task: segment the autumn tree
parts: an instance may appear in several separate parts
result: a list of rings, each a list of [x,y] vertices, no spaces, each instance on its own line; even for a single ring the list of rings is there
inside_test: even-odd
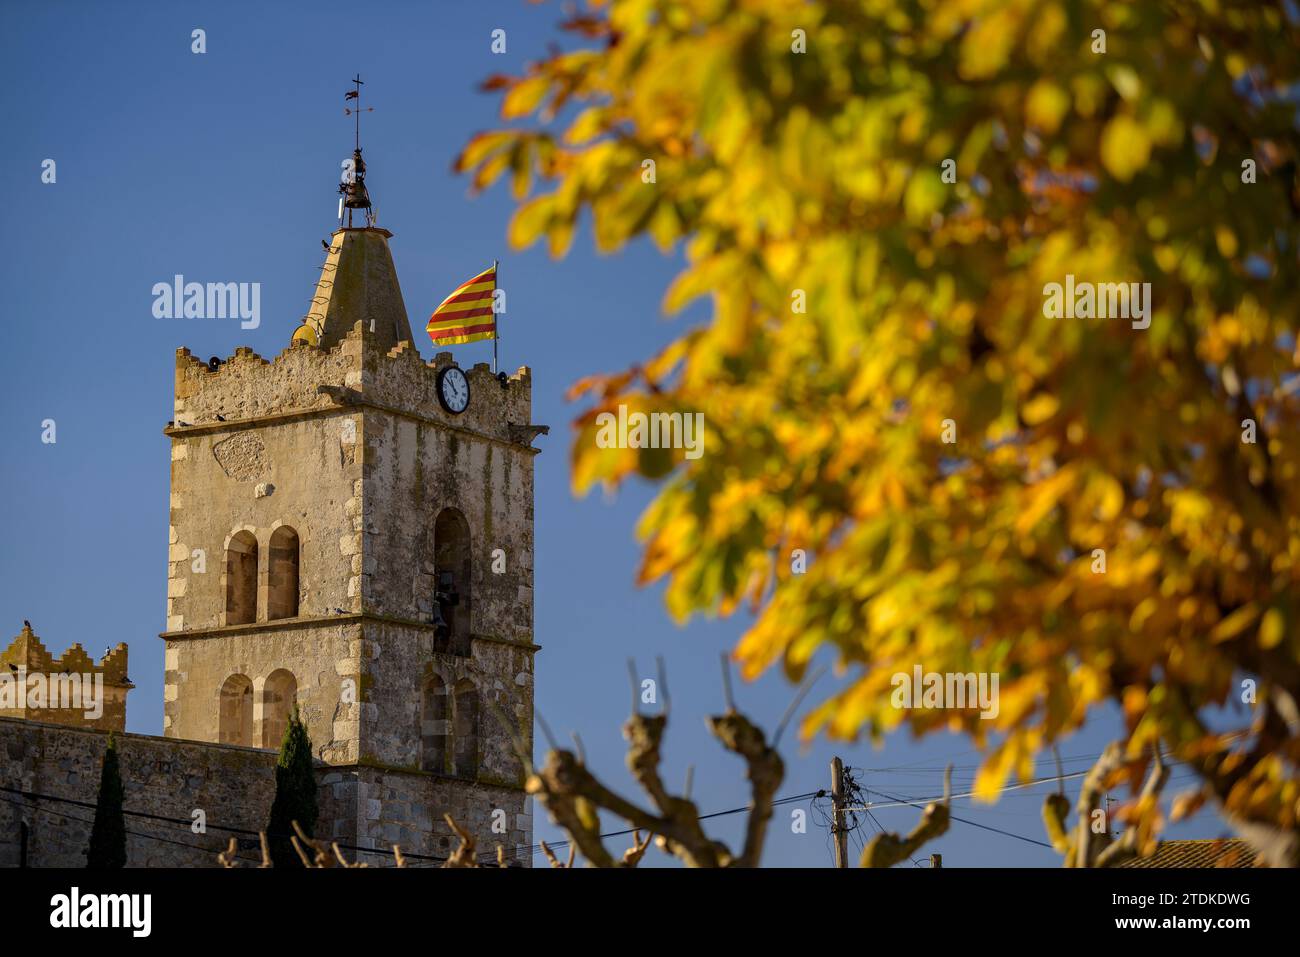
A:
[[[563,24],[573,39],[519,76],[488,78],[512,127],[474,137],[457,161],[480,189],[507,174],[520,204],[509,231],[517,247],[543,240],[561,257],[585,215],[600,251],[646,236],[687,263],[664,297],[668,313],[704,296],[711,313],[638,367],[576,384],[588,406],[575,424],[572,483],[579,492],[639,473],[663,483],[642,521],[642,583],[663,579],[674,617],[752,607],[757,617],[735,652],[750,677],[777,663],[794,679],[826,648],[848,668],[853,680],[809,715],[804,732],[878,736],[895,728],[965,730],[987,753],[976,787],[988,797],[1011,775],[1032,776],[1035,754],[1079,728],[1093,708],[1109,700],[1121,706],[1125,730],[1109,775],[1141,785],[1153,753],[1190,763],[1201,784],[1175,805],[1180,814],[1208,799],[1274,863],[1299,863],[1300,511],[1297,348],[1300,200],[1296,166],[1300,27],[1284,5],[969,0],[814,2],[787,0],[619,0],[591,3]],[[919,664],[933,672],[993,672],[1002,678],[999,716],[893,706],[890,676]],[[596,417],[623,404],[631,410],[705,413],[705,455],[597,447]],[[1159,828],[1159,801],[1135,801],[1129,819],[1148,851]],[[1053,284],[1073,291],[1093,283],[1111,298],[1109,316],[1052,294]]]

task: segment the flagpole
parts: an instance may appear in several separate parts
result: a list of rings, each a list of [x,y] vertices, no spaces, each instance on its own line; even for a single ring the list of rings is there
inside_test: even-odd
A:
[[[498,260],[494,259],[494,285],[492,306],[494,319],[493,352],[493,374],[496,375],[498,371],[498,349],[500,321],[495,309],[495,292],[499,285],[499,264]]]

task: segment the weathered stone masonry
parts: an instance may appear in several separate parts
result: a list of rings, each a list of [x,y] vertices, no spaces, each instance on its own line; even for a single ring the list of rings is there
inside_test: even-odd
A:
[[[294,703],[301,711],[320,763],[322,817],[316,833],[361,846],[443,855],[454,846],[442,814],[475,832],[482,849],[502,844],[526,866],[533,825],[513,736],[531,751],[533,703],[533,436],[530,372],[495,376],[485,363],[468,370],[470,407],[454,416],[435,397],[439,373],[455,362],[448,352],[425,364],[415,349],[383,229],[338,229],[311,307],[312,330],[271,362],[242,347],[224,362],[203,363],[183,349],[177,353],[174,420],[165,431],[172,443],[163,740],[128,736],[123,748],[143,754],[126,775],[128,809],[138,782],[150,807],[166,804],[166,789],[148,761],[163,762],[197,779],[219,764],[228,784],[194,782],[192,789],[235,787],[243,796],[227,803],[226,823],[255,830],[265,825],[274,752]],[[38,737],[8,734],[28,778],[94,796],[82,765],[96,749],[95,738],[74,739],[48,728]],[[183,849],[155,850],[132,862],[215,863]],[[44,864],[67,859],[50,841],[29,844],[29,860]],[[188,817],[180,796],[166,815]]]
[[[217,853],[233,834],[210,827],[207,834],[193,834],[190,824],[193,810],[204,810],[210,823],[255,830],[264,826],[274,791],[275,752],[117,733],[117,745],[126,794],[125,803],[127,818],[129,866],[215,866]],[[11,789],[0,793],[0,866],[13,867],[19,865],[24,833],[29,866],[84,867],[108,732],[0,717],[0,787]],[[175,819],[180,823],[164,823],[142,814]],[[45,797],[16,796],[12,790]]]

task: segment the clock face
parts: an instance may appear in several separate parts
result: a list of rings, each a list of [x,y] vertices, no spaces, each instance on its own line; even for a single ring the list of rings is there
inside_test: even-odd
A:
[[[455,366],[444,369],[438,380],[438,391],[440,402],[447,411],[457,414],[463,412],[469,404],[469,383],[463,371]]]

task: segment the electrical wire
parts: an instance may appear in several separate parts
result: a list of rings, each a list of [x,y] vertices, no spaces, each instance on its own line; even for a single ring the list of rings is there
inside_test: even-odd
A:
[[[953,820],[972,826],[997,833],[1029,843],[1050,849],[1054,849],[1050,844],[997,828],[964,819],[950,813],[949,817]],[[900,802],[900,804],[923,809],[924,805],[912,802],[902,801],[895,796],[875,789],[868,789],[868,793],[878,794],[891,800]],[[884,805],[876,805],[880,807]]]

